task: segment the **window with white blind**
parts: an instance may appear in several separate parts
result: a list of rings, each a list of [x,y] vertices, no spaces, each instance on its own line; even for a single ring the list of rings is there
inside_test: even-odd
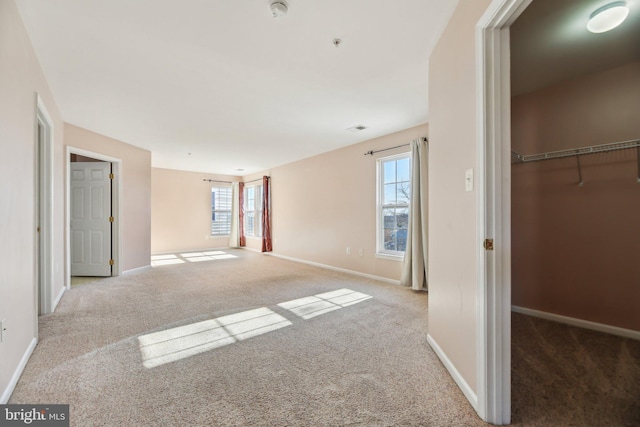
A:
[[[382,158],[377,161],[378,182],[377,225],[377,254],[402,257],[406,249],[408,228],[410,189],[410,153]]]
[[[216,187],[211,187],[211,210],[212,214],[211,231],[211,236],[220,236],[229,235],[231,231],[232,192],[232,188],[215,186]]]
[[[245,186],[244,191],[244,232],[246,236],[251,236],[258,237],[262,236],[262,214],[263,184],[252,186]]]

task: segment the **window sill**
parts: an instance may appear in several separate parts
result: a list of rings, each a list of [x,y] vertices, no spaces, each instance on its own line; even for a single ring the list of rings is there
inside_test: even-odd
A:
[[[376,253],[376,258],[385,259],[395,261],[403,261],[404,257],[404,253],[400,254],[380,253]]]

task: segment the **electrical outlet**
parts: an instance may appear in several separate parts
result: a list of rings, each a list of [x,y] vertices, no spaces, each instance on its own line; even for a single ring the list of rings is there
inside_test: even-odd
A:
[[[4,342],[6,335],[6,319],[2,319],[0,322],[0,342]]]
[[[351,254],[351,249],[350,247],[346,247],[346,254]]]

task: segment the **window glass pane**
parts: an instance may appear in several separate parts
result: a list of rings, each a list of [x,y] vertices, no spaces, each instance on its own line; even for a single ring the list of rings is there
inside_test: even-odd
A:
[[[244,189],[246,194],[245,197],[245,207],[250,210],[253,210],[254,203],[255,191],[254,187],[248,187]]]
[[[406,251],[407,235],[408,230],[406,229],[400,229],[396,231],[396,250],[402,252]]]
[[[410,199],[410,192],[409,194],[410,189],[409,182],[399,182],[396,187],[397,191],[397,204],[408,204]]]
[[[252,212],[246,212],[245,217],[245,233],[252,236],[255,234],[254,221],[255,212],[251,211]]]
[[[392,160],[393,161],[389,161],[383,162],[383,181],[384,183],[388,183],[395,182],[396,180],[396,161]]]
[[[257,210],[261,209],[262,205],[263,193],[263,186],[261,185],[257,186],[256,187],[256,197],[255,195],[256,201],[255,210]]]
[[[211,204],[212,212],[211,217],[212,221],[211,230],[211,235],[230,235],[231,223],[232,188],[227,187],[211,187]]]
[[[394,183],[390,183],[392,184],[385,184],[384,187],[384,197],[383,204],[386,205],[391,205],[396,204],[396,192],[397,194],[396,188],[396,184]]]
[[[396,247],[395,234],[395,230],[389,229],[384,229],[384,249],[393,251],[397,250]]]
[[[396,208],[395,213],[396,227],[400,229],[406,229],[408,226],[408,209],[406,208]]]
[[[379,202],[378,211],[380,226],[378,233],[379,251],[386,251],[400,253],[406,251],[409,211],[408,207],[411,195],[410,188],[410,179],[411,163],[409,154],[402,156],[394,157],[387,160],[381,160],[378,164],[379,168],[378,173],[381,184],[379,189],[380,193],[378,197]]]
[[[395,209],[393,208],[384,208],[383,211],[383,228],[386,229],[392,229],[396,228]]]
[[[397,160],[397,180],[400,181],[410,181],[410,160],[407,156],[407,158]]]

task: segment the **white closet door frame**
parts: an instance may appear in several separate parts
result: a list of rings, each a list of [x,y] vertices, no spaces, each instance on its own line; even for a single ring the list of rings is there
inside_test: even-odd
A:
[[[511,145],[510,102],[510,50],[509,27],[533,0],[493,0],[477,24],[476,31],[477,137],[477,254],[477,338],[477,412],[483,420],[498,425],[509,424],[511,420],[511,239],[510,222],[511,200],[511,178],[510,149]],[[493,239],[493,250],[486,250],[483,244],[486,239]]]
[[[112,254],[114,262],[112,270],[112,276],[118,276],[122,274],[122,205],[121,201],[122,189],[122,161],[121,159],[71,146],[67,146],[65,155],[66,175],[65,198],[66,207],[65,218],[65,263],[66,267],[65,278],[65,284],[68,289],[70,288],[71,257],[70,248],[70,211],[71,207],[70,200],[70,158],[71,154],[75,154],[88,157],[107,162],[112,162],[114,177],[112,188],[112,210],[114,218],[112,237]]]

